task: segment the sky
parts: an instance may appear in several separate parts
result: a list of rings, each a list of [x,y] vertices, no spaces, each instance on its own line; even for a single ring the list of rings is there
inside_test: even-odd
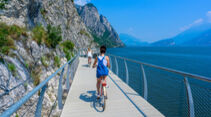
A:
[[[211,23],[211,0],[75,0],[75,4],[83,5],[90,2],[94,4],[97,8],[100,14],[105,15],[118,34],[125,33],[133,36],[143,41],[152,42],[167,38],[173,37],[174,36],[196,25],[199,25],[203,23]]]

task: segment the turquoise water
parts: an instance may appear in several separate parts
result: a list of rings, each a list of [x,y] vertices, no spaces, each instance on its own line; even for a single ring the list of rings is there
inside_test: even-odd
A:
[[[109,53],[120,56],[125,57],[132,59],[149,63],[162,66],[171,68],[197,74],[200,75],[211,77],[211,47],[131,47],[129,48],[119,48],[109,49],[108,52]]]
[[[211,47],[131,47],[129,48],[118,48],[108,49],[108,53],[115,55],[124,57],[139,61],[157,65],[174,69],[196,74],[204,76],[211,77]],[[144,67],[146,73],[148,88],[148,97],[147,101],[151,103],[155,107],[166,116],[176,117],[181,116],[188,117],[188,109],[187,94],[186,89],[184,83],[184,77],[177,74],[171,73],[153,68],[145,66]],[[211,117],[211,84],[191,78],[188,78],[191,87],[194,103],[195,115],[203,117]],[[143,97],[143,80],[140,65],[131,62],[127,62],[129,74],[129,85],[135,90]],[[124,66],[124,61],[120,59],[117,59],[119,70],[119,77],[124,81],[126,81],[126,76]],[[112,65],[112,71],[116,72],[116,67],[115,62],[113,57],[111,57]]]

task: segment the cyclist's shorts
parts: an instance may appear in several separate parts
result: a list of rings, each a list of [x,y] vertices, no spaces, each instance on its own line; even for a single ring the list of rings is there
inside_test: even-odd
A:
[[[103,76],[108,76],[106,75],[101,75],[97,74],[97,79]]]

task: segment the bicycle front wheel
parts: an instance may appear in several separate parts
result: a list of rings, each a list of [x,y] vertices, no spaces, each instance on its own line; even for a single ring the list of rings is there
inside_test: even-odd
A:
[[[103,111],[105,111],[106,105],[106,100],[104,96],[103,101],[103,106],[102,104]]]

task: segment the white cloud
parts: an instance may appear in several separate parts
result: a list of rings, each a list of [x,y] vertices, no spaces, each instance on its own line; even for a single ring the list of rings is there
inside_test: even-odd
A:
[[[208,11],[206,15],[208,19],[208,22],[211,23],[211,11]]]
[[[181,31],[185,31],[185,30],[189,29],[194,26],[200,24],[205,20],[201,18],[194,21],[194,22],[188,25],[181,28],[180,29]]]
[[[74,0],[74,3],[82,6],[86,4],[92,0]]]

